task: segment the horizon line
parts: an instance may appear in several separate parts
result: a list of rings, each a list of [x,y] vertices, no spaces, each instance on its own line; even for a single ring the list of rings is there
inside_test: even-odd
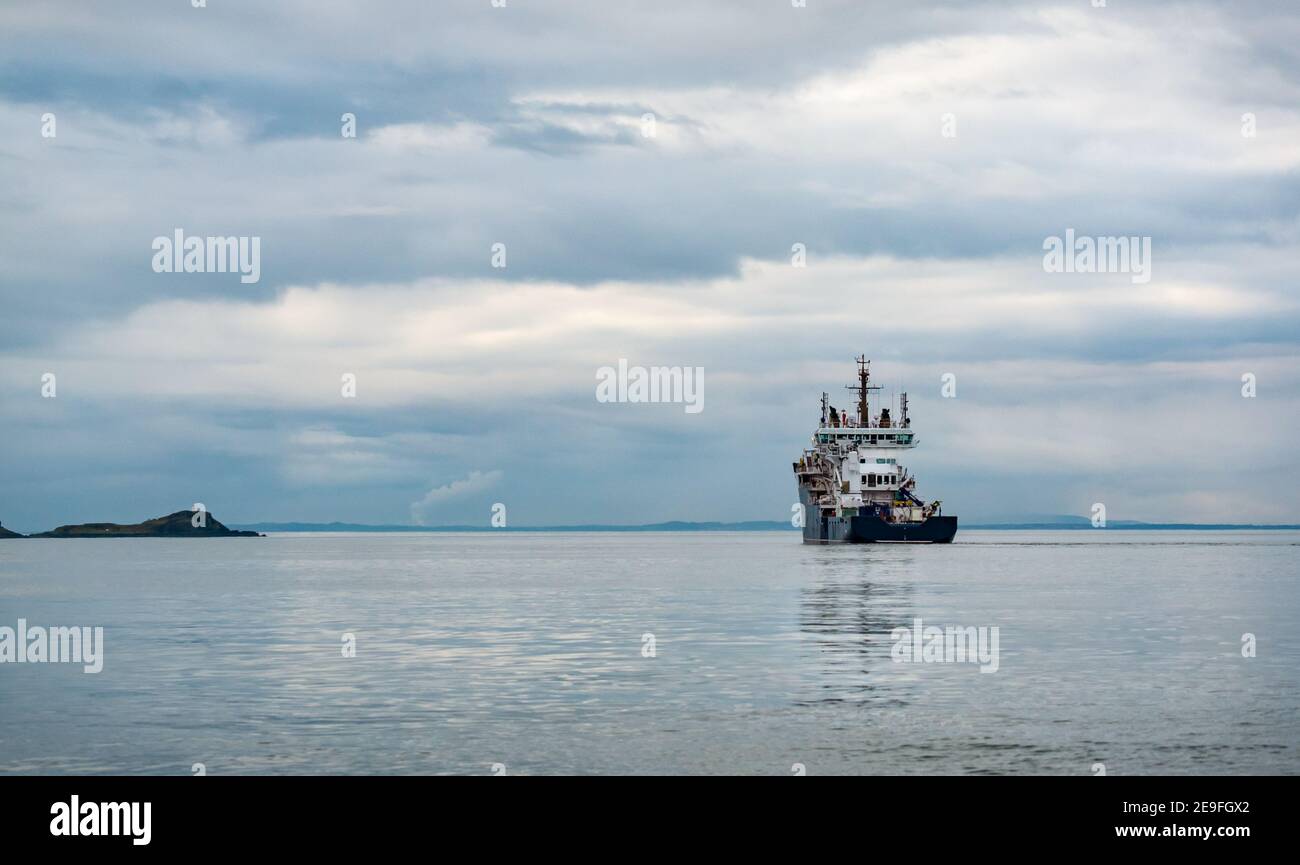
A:
[[[427,525],[354,523],[341,521],[321,522],[285,521],[230,524],[230,528],[268,532],[306,532],[339,531],[401,533],[442,532],[488,532],[511,531],[515,532],[650,531],[697,531],[720,530],[761,531],[798,531],[797,527],[784,520],[704,521],[669,520],[652,523],[626,524],[587,523],[560,525],[492,526],[457,524]],[[1080,522],[1052,522],[1036,521],[971,523],[963,528],[989,530],[1103,530],[1107,528],[1140,530],[1300,530],[1300,524],[1147,522],[1130,520],[1112,520],[1108,526],[1094,527],[1085,517],[1079,517]]]

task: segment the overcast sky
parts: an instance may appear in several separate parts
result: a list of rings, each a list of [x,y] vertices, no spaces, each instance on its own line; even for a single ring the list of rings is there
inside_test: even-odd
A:
[[[137,521],[204,502],[218,519],[488,524],[493,502],[506,504],[511,525],[788,518],[796,492],[790,466],[814,429],[822,389],[844,402],[855,354],[866,351],[880,384],[911,392],[919,492],[967,521],[1088,510],[1103,501],[1112,520],[1300,522],[1298,240],[1300,197],[1300,13],[1288,2],[972,2],[594,2],[252,2],[4,3],[0,16],[0,523],[24,531],[89,520]],[[634,365],[704,367],[704,409],[596,401],[597,370],[622,358]],[[237,274],[154,273],[152,241],[174,233],[260,237],[261,280],[244,285]],[[1151,237],[1150,282],[1128,273],[1047,273],[1042,244],[1072,228],[1078,235]],[[943,374],[956,376],[956,398],[941,397]],[[343,114],[356,115],[356,138],[341,135]],[[42,396],[43,374],[56,375],[56,397]],[[356,398],[341,395],[344,374],[356,376]],[[506,246],[506,268],[491,266],[496,243]],[[1249,372],[1258,396],[1241,395]]]

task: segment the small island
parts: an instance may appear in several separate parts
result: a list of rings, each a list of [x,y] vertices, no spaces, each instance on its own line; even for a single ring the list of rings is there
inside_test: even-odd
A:
[[[209,513],[205,514],[202,525],[194,526],[195,511],[183,510],[136,524],[95,523],[61,526],[50,531],[25,536],[0,527],[0,538],[93,538],[116,537],[160,537],[169,538],[192,537],[266,537],[258,532],[229,529]]]

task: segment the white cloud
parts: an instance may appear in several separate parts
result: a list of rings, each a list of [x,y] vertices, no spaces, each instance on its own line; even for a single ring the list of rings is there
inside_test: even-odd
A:
[[[501,470],[484,471],[471,471],[468,476],[431,489],[418,501],[411,503],[410,510],[413,521],[418,525],[424,525],[431,512],[450,500],[474,493],[481,492],[492,488],[501,480],[504,474]]]
[[[1206,275],[1196,260],[1182,261],[1157,249],[1154,281],[1135,287],[1126,274],[1045,274],[1036,251],[1024,260],[911,261],[880,257],[816,259],[803,269],[783,263],[748,261],[736,277],[690,282],[610,282],[587,288],[553,282],[424,280],[408,284],[294,286],[271,301],[167,300],[146,304],[118,319],[71,323],[48,347],[3,351],[0,378],[15,387],[50,366],[94,398],[200,400],[219,399],[224,406],[334,408],[420,406],[435,400],[465,400],[489,392],[500,398],[542,399],[583,393],[591,370],[633,354],[656,364],[695,365],[700,357],[718,355],[711,346],[786,342],[814,332],[828,339],[855,333],[867,344],[964,342],[963,354],[981,337],[1010,349],[1054,335],[1071,339],[1132,332],[1126,356],[1138,361],[1153,329],[1218,322],[1237,328],[1297,315],[1300,298],[1250,275],[1259,253],[1241,249],[1237,268]],[[342,375],[357,376],[356,403],[340,397]],[[1278,262],[1268,255],[1260,263],[1269,282],[1277,277]],[[796,356],[815,354],[815,342],[793,349]]]

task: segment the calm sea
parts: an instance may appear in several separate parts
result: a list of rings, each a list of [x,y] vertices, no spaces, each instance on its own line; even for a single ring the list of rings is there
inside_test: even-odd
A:
[[[92,676],[73,664],[0,664],[0,773],[189,773],[201,762],[209,773],[721,773],[789,775],[802,763],[808,774],[987,773],[1111,773],[1300,773],[1300,534],[1289,532],[1130,532],[1109,530],[1059,532],[962,531],[952,546],[806,546],[792,533],[394,534],[277,535],[265,539],[0,541],[0,625],[101,625],[105,631],[104,671]],[[896,663],[891,632],[920,618],[924,627],[998,627],[997,671],[968,662]],[[344,634],[355,637],[355,657],[344,657]],[[1242,657],[1247,634],[1253,635],[1255,657]]]

